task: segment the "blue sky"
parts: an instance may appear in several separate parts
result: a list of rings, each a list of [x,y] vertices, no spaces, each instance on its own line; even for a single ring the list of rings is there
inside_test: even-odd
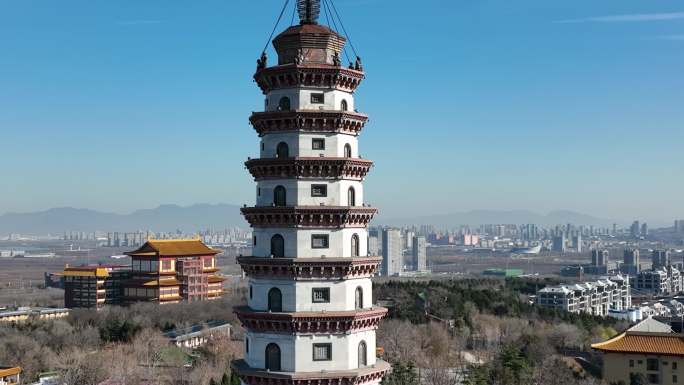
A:
[[[372,117],[361,138],[361,154],[377,162],[367,181],[366,199],[389,217],[483,209],[574,210],[616,220],[636,218],[667,223],[684,215],[684,155],[684,4],[679,0],[580,0],[561,2],[542,0],[335,0],[368,73],[357,95],[357,107]],[[262,96],[251,78],[255,64],[284,0],[59,0],[0,0],[0,140],[3,170],[0,176],[0,213],[68,206],[123,212],[170,203],[253,203],[254,185],[241,163],[258,152],[257,136],[248,124],[248,115],[262,106]]]

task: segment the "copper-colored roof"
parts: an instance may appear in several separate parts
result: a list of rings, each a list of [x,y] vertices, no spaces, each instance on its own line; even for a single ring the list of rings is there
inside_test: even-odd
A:
[[[220,253],[220,251],[208,247],[200,239],[180,239],[176,240],[148,240],[145,244],[135,251],[125,253],[126,255],[133,256],[149,256],[157,254],[162,257],[167,256],[187,256],[210,255],[214,255]]]
[[[157,280],[157,279],[148,280],[132,279],[125,282],[125,286],[130,287],[147,287],[168,286],[176,286],[180,285],[180,282],[174,278],[170,279],[162,279]]]
[[[291,26],[277,36],[282,36],[304,34],[324,34],[335,35],[340,36],[336,32],[329,28],[323,25],[317,24],[301,24],[299,25]]]
[[[9,376],[11,376],[19,374],[23,371],[20,367],[0,367],[0,377]]]
[[[660,333],[630,332],[628,331],[604,342],[593,344],[591,348],[605,352],[651,354],[684,356],[684,335],[680,334],[666,333]]]

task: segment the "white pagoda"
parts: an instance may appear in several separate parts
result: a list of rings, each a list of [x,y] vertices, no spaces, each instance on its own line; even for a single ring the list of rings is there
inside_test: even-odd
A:
[[[250,121],[260,138],[260,158],[246,161],[246,166],[256,181],[256,206],[242,208],[242,213],[253,228],[253,255],[237,259],[249,280],[248,306],[236,308],[236,313],[246,329],[244,359],[233,362],[233,368],[245,385],[346,385],[379,384],[390,368],[387,363],[376,358],[376,330],[387,309],[373,306],[371,277],[376,274],[382,258],[367,255],[368,224],[377,210],[364,204],[363,181],[373,163],[360,157],[358,137],[368,118],[355,110],[354,92],[365,76],[359,60],[343,67],[340,58],[347,39],[317,22],[321,5],[319,0],[297,0],[300,24],[288,28],[272,41],[279,58],[277,65],[269,66],[265,54],[259,60],[254,78],[265,96],[265,111],[252,113]]]

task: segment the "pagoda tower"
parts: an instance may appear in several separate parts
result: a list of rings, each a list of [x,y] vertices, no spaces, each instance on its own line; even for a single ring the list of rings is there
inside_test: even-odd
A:
[[[388,309],[373,306],[371,277],[377,273],[381,258],[367,255],[367,227],[377,210],[363,203],[363,181],[373,163],[359,156],[358,137],[369,117],[355,111],[354,93],[365,76],[359,59],[348,67],[342,65],[340,58],[347,39],[317,22],[320,8],[319,0],[297,0],[300,24],[288,28],[272,41],[278,56],[277,64],[269,67],[265,53],[258,61],[254,79],[265,96],[264,111],[253,113],[250,120],[260,139],[260,157],[244,163],[256,182],[256,205],[240,210],[253,229],[253,255],[237,259],[249,281],[247,305],[234,310],[246,329],[244,359],[232,363],[243,384],[332,385],[379,384],[390,368],[389,364],[376,358],[376,328]]]

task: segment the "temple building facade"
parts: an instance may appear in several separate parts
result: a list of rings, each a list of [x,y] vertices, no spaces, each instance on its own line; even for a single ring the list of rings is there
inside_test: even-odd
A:
[[[137,302],[176,303],[182,301],[210,300],[222,297],[224,290],[223,284],[225,280],[218,272],[216,256],[220,251],[208,247],[200,239],[180,239],[176,240],[149,240],[139,248],[125,254],[131,257],[131,266],[92,265],[72,267],[67,265],[62,273],[65,290],[65,307],[70,308],[101,308],[106,305],[125,305]]]
[[[146,301],[164,303],[171,303],[183,301],[194,301],[220,298],[223,294],[223,284],[224,278],[216,274],[219,270],[216,264],[216,254],[221,252],[210,248],[198,239],[181,239],[179,240],[149,240],[137,250],[125,254],[131,256],[131,276],[123,285],[123,297],[126,302]]]
[[[328,27],[318,24],[319,1],[299,0],[297,4],[301,22],[279,34],[273,41],[278,63],[269,67],[265,53],[260,57],[254,78],[265,96],[264,111],[253,113],[250,120],[260,139],[260,158],[246,161],[247,168],[256,181],[256,205],[240,210],[253,229],[253,255],[237,258],[249,280],[247,305],[235,310],[246,330],[244,359],[232,363],[244,385],[275,384],[379,384],[390,365],[376,358],[376,330],[387,309],[373,306],[371,277],[377,273],[381,258],[368,255],[368,224],[377,210],[364,204],[363,181],[373,163],[361,157],[358,138],[368,116],[355,111],[354,93],[365,76],[359,58],[347,68],[340,62],[347,39]]]

